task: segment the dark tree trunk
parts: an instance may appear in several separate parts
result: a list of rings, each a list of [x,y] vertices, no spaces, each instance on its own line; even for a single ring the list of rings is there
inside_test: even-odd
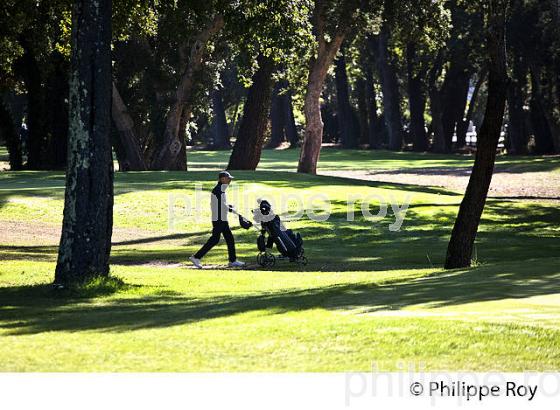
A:
[[[287,141],[290,143],[290,148],[296,148],[299,144],[299,138],[296,124],[293,112],[292,97],[292,91],[288,90],[283,101],[284,105],[285,125],[285,133]]]
[[[18,133],[20,128],[15,123],[11,111],[5,102],[0,99],[0,135],[6,142],[9,158],[10,169],[13,171],[21,170],[23,168],[22,159],[22,151],[21,140]]]
[[[96,276],[107,276],[109,272],[109,258],[111,246],[113,202],[113,169],[110,140],[111,120],[111,0],[78,0],[74,3],[71,41],[72,47],[69,94],[69,153],[67,171],[63,224],[54,283],[68,284],[86,281]]]
[[[44,149],[44,157],[41,161],[44,167],[51,169],[64,169],[66,165],[68,145],[68,109],[66,101],[68,97],[68,65],[65,61],[63,56],[56,52],[51,56],[53,68],[52,73],[48,76],[45,89],[46,104],[44,105],[45,109],[45,123],[46,145]]]
[[[337,106],[337,115],[338,127],[340,135],[340,141],[343,148],[356,148],[358,144],[357,143],[358,132],[356,124],[354,120],[354,116],[352,107],[350,103],[349,92],[349,87],[344,54],[344,50],[341,48],[341,53],[335,61],[335,75]]]
[[[274,63],[271,57],[266,57],[260,54],[257,59],[259,68],[252,78],[253,82],[249,90],[237,139],[233,148],[227,168],[235,170],[255,170],[260,160],[269,113],[273,83],[272,78],[274,67]]]
[[[462,147],[466,145],[466,137],[469,125],[473,115],[474,110],[476,106],[480,89],[486,78],[487,72],[485,67],[479,74],[476,84],[471,97],[466,115],[461,121],[457,123],[457,146]]]
[[[428,147],[427,137],[425,128],[424,113],[426,101],[423,80],[422,80],[424,73],[417,64],[416,59],[416,45],[410,42],[407,47],[407,67],[408,89],[410,116],[410,131],[413,143],[413,151],[420,152],[427,151]]]
[[[117,129],[117,138],[116,149],[119,166],[119,171],[141,171],[146,170],[146,166],[140,144],[134,130],[134,123],[114,83],[112,83],[112,118]]]
[[[384,124],[382,119],[378,115],[377,110],[378,110],[376,93],[375,89],[372,65],[368,60],[364,60],[363,67],[365,74],[365,89],[367,105],[368,127],[368,143],[370,149],[375,149],[381,147],[381,135]],[[368,38],[369,51],[374,51],[378,48],[373,43],[374,39]]]
[[[531,84],[530,115],[532,127],[535,139],[535,154],[549,154],[554,152],[554,148],[551,129],[545,111],[543,104],[543,99],[540,82],[540,67],[533,65],[530,70],[531,74]]]
[[[395,65],[389,49],[390,30],[386,23],[381,28],[378,41],[379,50],[378,54],[379,58],[379,67],[383,96],[384,114],[389,138],[388,149],[397,151],[402,149],[403,141],[403,133],[402,120],[400,106],[400,96],[399,87]]]
[[[183,74],[178,88],[176,91],[175,100],[167,114],[165,128],[162,141],[154,155],[151,165],[151,169],[158,170],[186,170],[187,166],[186,157],[186,144],[184,136],[181,133],[181,126],[184,125],[190,115],[192,102],[191,98],[195,75],[201,69],[206,52],[207,45],[211,37],[221,30],[224,24],[224,17],[218,14],[213,20],[197,37],[194,41],[191,50],[190,58]]]
[[[368,109],[366,95],[366,82],[363,78],[359,78],[356,82],[356,94],[358,106],[358,120],[360,133],[359,134],[359,145],[365,146],[369,144],[368,127]]]
[[[442,153],[446,152],[446,144],[444,136],[443,123],[443,111],[441,97],[441,92],[438,88],[437,83],[437,78],[438,78],[442,68],[442,60],[443,58],[441,50],[437,56],[433,66],[430,71],[429,80],[429,86],[430,108],[432,119],[430,126],[431,131],[433,134],[433,143],[431,149],[435,152]]]
[[[271,131],[270,140],[266,147],[273,149],[279,147],[284,140],[284,133],[286,117],[284,110],[283,96],[279,95],[281,88],[280,82],[276,82],[272,95],[271,111],[270,113]]]
[[[447,251],[445,269],[470,267],[473,248],[480,220],[484,207],[492,177],[496,155],[496,151],[502,125],[505,108],[506,93],[508,84],[506,65],[505,40],[505,24],[507,4],[507,0],[490,0],[489,8],[487,40],[487,50],[489,57],[489,71],[488,98],[483,122],[478,135],[476,157],[465,195],[460,206],[458,215],[454,225]]]
[[[26,168],[33,170],[46,169],[43,159],[46,146],[45,119],[45,99],[40,70],[34,54],[31,47],[25,39],[20,41],[24,52],[21,61],[23,76],[23,82],[26,90],[27,98],[27,117],[26,122],[28,131],[26,143],[27,159]]]
[[[524,108],[525,102],[525,94],[524,90],[527,83],[527,69],[523,61],[521,56],[514,54],[512,71],[513,77],[509,85],[507,98],[508,104],[508,116],[509,120],[508,127],[508,154],[519,155],[523,155],[528,153],[528,141],[529,137],[527,128],[526,113]]]
[[[467,99],[470,77],[465,62],[455,57],[451,62],[450,68],[443,83],[441,96],[442,100],[442,116],[445,147],[445,152],[450,152],[452,148],[452,140],[455,133],[456,127],[463,120]]]
[[[212,103],[213,113],[212,132],[213,136],[212,149],[227,149],[232,148],[229,139],[229,133],[223,101],[222,88],[218,87],[212,91]]]

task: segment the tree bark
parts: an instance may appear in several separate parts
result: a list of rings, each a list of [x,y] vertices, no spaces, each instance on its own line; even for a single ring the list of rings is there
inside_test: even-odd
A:
[[[350,103],[348,77],[347,77],[345,57],[343,48],[341,48],[340,54],[335,62],[335,79],[336,87],[337,109],[337,117],[340,141],[343,148],[356,148],[358,144],[357,138],[359,134],[352,107]]]
[[[358,6],[358,2],[353,0],[343,0],[343,9],[338,13],[339,19],[336,30],[329,41],[325,38],[326,14],[326,6],[323,0],[315,0],[315,6],[312,19],[318,48],[316,57],[311,57],[304,104],[304,113],[306,121],[304,139],[302,144],[297,172],[303,173],[316,174],[317,164],[319,158],[322,140],[323,124],[321,116],[320,98],[325,78],[330,67],[345,37],[351,26],[353,16]]]
[[[466,64],[461,58],[454,57],[450,64],[450,68],[443,83],[441,96],[442,100],[442,107],[443,111],[442,115],[444,138],[445,143],[444,148],[445,152],[451,152],[452,148],[452,140],[456,130],[456,126],[463,120],[467,99],[470,77]]]
[[[229,139],[229,134],[222,94],[222,88],[218,87],[212,91],[212,101],[213,115],[212,132],[213,136],[212,149],[227,149],[232,148]]]
[[[112,84],[112,118],[116,126],[119,141],[118,143],[121,148],[117,153],[122,152],[117,156],[120,171],[141,171],[146,170],[146,166],[140,144],[134,130],[134,123],[118,91],[114,82]]]
[[[263,55],[259,55],[257,59],[259,68],[252,78],[253,82],[249,90],[237,139],[232,151],[227,169],[238,170],[255,170],[260,160],[268,118],[271,100],[273,82],[272,77],[274,67],[274,63],[271,57],[267,57]]]
[[[111,246],[113,199],[113,167],[110,142],[111,116],[111,0],[76,0],[73,7],[71,44],[72,44],[69,105],[69,151],[62,232],[55,275],[55,283],[64,285],[86,281],[96,276],[107,276],[109,272],[109,257]]]
[[[424,113],[426,101],[423,81],[422,79],[424,72],[417,66],[416,55],[416,45],[412,42],[407,45],[407,66],[408,88],[410,119],[410,131],[413,143],[413,151],[420,152],[427,151],[428,147],[427,137],[425,128]]]
[[[175,100],[170,109],[167,115],[165,128],[162,142],[152,160],[151,169],[158,170],[186,170],[187,165],[186,160],[186,145],[184,137],[180,134],[181,121],[185,112],[190,114],[191,95],[194,83],[194,76],[201,69],[206,53],[207,45],[212,36],[222,29],[224,23],[224,19],[222,15],[217,15],[213,20],[196,38],[191,48],[190,59],[183,75],[176,93]]]
[[[470,267],[473,248],[480,220],[484,207],[493,172],[497,147],[503,120],[508,82],[506,66],[505,37],[505,27],[507,0],[490,0],[488,7],[487,50],[489,57],[489,78],[487,103],[484,118],[477,140],[477,150],[475,160],[469,182],[454,225],[447,251],[445,265],[446,269]]]

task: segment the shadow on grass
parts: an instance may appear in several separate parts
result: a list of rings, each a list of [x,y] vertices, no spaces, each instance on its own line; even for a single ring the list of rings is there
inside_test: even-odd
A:
[[[0,328],[7,330],[9,334],[31,334],[53,331],[70,331],[99,330],[119,332],[140,329],[165,327],[226,317],[256,311],[271,315],[294,311],[301,311],[318,308],[332,310],[358,309],[362,312],[374,312],[384,310],[397,310],[424,303],[430,308],[510,298],[525,298],[531,296],[557,293],[560,282],[560,272],[555,268],[557,261],[552,261],[535,273],[531,266],[509,265],[505,268],[496,265],[467,270],[454,271],[407,281],[397,281],[377,284],[363,283],[244,295],[226,295],[199,299],[173,293],[161,293],[147,296],[120,298],[116,295],[96,304],[83,300],[48,297],[43,286],[0,288]]]

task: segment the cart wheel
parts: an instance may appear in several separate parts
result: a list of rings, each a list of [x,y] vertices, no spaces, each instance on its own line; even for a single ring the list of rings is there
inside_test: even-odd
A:
[[[303,266],[307,265],[308,261],[306,257],[304,256],[303,256],[299,259],[299,263]]]
[[[274,255],[270,253],[265,255],[266,257],[266,267],[272,267],[275,265],[276,259]]]
[[[266,252],[262,252],[257,255],[257,263],[262,267],[270,267],[274,266],[275,262],[275,258],[273,254]]]

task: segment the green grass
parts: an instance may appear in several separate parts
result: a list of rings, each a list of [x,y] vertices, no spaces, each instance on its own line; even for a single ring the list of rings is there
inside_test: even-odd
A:
[[[315,193],[328,196],[332,204],[330,220],[320,223],[305,218],[287,224],[303,234],[309,263],[305,268],[280,262],[273,270],[227,270],[223,243],[203,260],[216,268],[197,271],[183,264],[209,235],[209,209],[205,205],[199,217],[181,212],[181,200],[193,197],[196,183],[207,189],[213,184],[215,172],[204,170],[218,168],[225,155],[200,152],[190,154],[192,172],[155,172],[117,174],[115,181],[115,222],[111,273],[125,282],[95,285],[79,293],[56,292],[51,288],[63,205],[64,175],[56,172],[6,172],[0,174],[0,224],[10,227],[0,243],[0,371],[320,371],[369,370],[374,362],[383,370],[393,370],[410,361],[428,370],[558,370],[560,366],[560,209],[553,203],[491,200],[486,208],[476,246],[478,264],[476,268],[446,272],[441,269],[447,242],[461,196],[438,188],[381,183],[320,176],[305,176],[286,171],[295,163],[294,151],[267,151],[262,171],[236,173],[236,183],[247,195],[231,201],[246,213],[262,195],[278,201],[282,194],[302,194],[307,210]],[[364,219],[355,203],[356,221],[347,221],[346,199],[351,196],[377,195],[400,204],[408,198],[411,203],[400,232],[388,230],[395,217],[389,206],[387,218],[376,222]],[[324,151],[322,167],[359,168],[378,160],[377,166],[419,167],[416,154],[361,154],[353,160],[350,152]],[[240,259],[254,263],[256,232],[242,230],[233,223]],[[463,158],[426,155],[424,166],[462,166]],[[533,161],[517,160],[514,165],[544,171],[557,169],[545,158]],[[169,198],[176,198],[174,210],[179,216],[174,230],[169,230]]]
[[[343,170],[400,169],[421,169],[430,168],[435,170],[439,168],[471,168],[474,156],[468,155],[398,152],[379,150],[343,150],[335,148],[322,148],[318,167],[319,171]],[[498,170],[508,170],[508,172],[526,172],[547,171],[560,172],[560,156],[511,156],[501,155],[497,157],[496,166]],[[263,170],[279,170],[294,171],[297,167],[299,149],[287,149],[285,150],[264,150],[258,169]],[[229,159],[229,151],[191,151],[188,160],[190,169],[224,169]]]

